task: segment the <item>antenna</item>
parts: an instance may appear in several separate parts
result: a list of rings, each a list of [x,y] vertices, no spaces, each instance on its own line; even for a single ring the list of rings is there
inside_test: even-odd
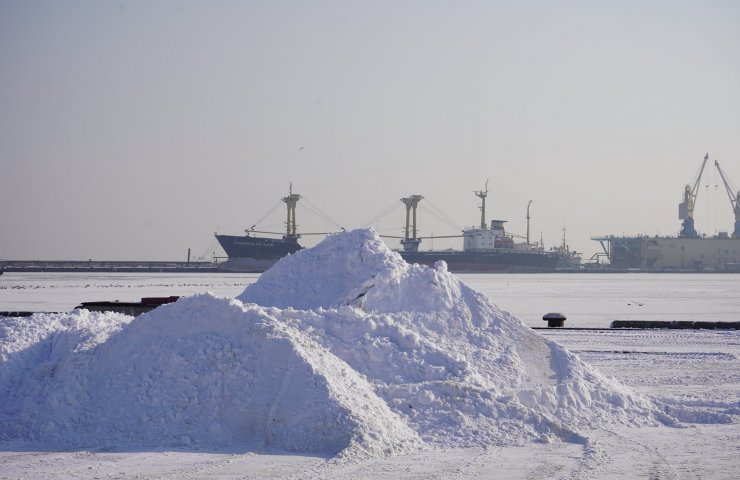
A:
[[[475,195],[481,199],[481,221],[480,228],[485,229],[487,228],[485,216],[485,205],[486,199],[488,192],[488,184],[489,180],[487,177],[485,184],[485,191],[474,191]]]

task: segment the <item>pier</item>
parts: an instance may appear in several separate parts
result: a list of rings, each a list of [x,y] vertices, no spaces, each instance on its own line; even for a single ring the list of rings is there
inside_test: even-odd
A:
[[[134,261],[68,260],[2,260],[0,264],[0,271],[7,272],[111,272],[134,273],[199,273],[220,272],[218,266],[215,262],[193,261],[188,262],[176,261]]]

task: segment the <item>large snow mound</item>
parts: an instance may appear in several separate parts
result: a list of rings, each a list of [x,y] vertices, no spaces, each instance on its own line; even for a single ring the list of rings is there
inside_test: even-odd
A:
[[[327,237],[320,245],[284,258],[235,299],[217,298],[209,294],[187,297],[138,317],[77,311],[67,315],[36,315],[30,319],[9,319],[0,323],[0,439],[30,441],[70,447],[158,447],[274,449],[330,455],[377,455],[407,451],[426,445],[441,447],[509,445],[533,441],[583,441],[582,431],[611,424],[642,426],[700,417],[703,422],[735,421],[733,415],[694,415],[674,406],[667,408],[604,376],[556,343],[549,341],[451,275],[442,261],[434,268],[408,264],[386,247],[373,230],[365,229]]]
[[[36,353],[6,346],[0,388],[7,400],[0,409],[0,439],[22,439],[66,446],[173,447],[220,448],[240,444],[247,448],[264,448],[333,455],[349,448],[375,455],[418,445],[418,436],[374,394],[371,386],[344,362],[290,326],[271,317],[262,308],[205,294],[187,298],[135,319],[77,311],[69,318],[85,320],[91,334],[78,335],[79,320],[63,323],[39,314],[32,321],[38,342],[31,344]],[[0,338],[4,345],[24,346],[13,340],[22,336],[23,326],[17,321],[7,324]],[[108,327],[113,319],[118,329]]]

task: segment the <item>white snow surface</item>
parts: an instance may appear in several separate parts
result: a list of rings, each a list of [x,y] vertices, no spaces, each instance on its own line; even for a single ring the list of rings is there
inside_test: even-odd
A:
[[[321,244],[282,259],[234,300],[203,294],[186,297],[138,317],[75,310],[69,314],[37,314],[29,319],[6,319],[0,322],[0,440],[29,442],[67,448],[113,448],[181,447],[202,449],[241,448],[248,450],[282,450],[342,457],[377,456],[415,451],[426,446],[451,448],[567,441],[587,444],[583,431],[608,425],[634,427],[685,422],[736,423],[737,411],[702,410],[700,405],[663,404],[606,377],[555,342],[546,339],[447,272],[443,261],[434,268],[407,264],[368,228],[327,237]]]

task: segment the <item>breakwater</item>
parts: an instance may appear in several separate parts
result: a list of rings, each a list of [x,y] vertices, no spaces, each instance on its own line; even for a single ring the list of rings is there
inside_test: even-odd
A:
[[[112,261],[90,260],[6,260],[0,262],[0,271],[9,272],[114,272],[133,273],[137,272],[180,273],[197,273],[220,272],[218,265],[213,262],[193,261],[189,262],[169,261]]]

